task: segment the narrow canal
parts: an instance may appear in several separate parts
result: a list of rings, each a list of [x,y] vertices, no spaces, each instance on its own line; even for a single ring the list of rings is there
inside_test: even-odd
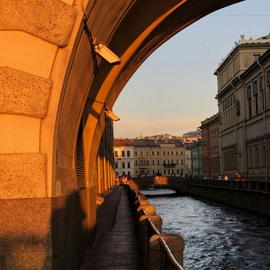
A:
[[[158,214],[163,218],[163,228],[164,232],[181,234],[184,239],[186,244],[184,256],[184,266],[186,270],[218,270],[222,269],[231,270],[270,270],[270,219],[265,218],[245,211],[213,203],[203,201],[190,197],[186,196],[184,197],[173,197],[151,198],[150,202],[156,206]],[[159,190],[155,192],[164,192],[164,190]]]

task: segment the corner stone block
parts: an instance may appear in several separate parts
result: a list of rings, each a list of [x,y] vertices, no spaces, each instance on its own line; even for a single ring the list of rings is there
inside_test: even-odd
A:
[[[60,47],[63,47],[67,45],[76,19],[76,11],[74,7],[66,4],[59,0],[26,0],[22,1],[14,0],[0,0],[0,30],[14,30],[23,31],[29,33],[54,44]]]
[[[51,88],[52,88],[52,82],[48,79],[37,76],[10,68],[6,67],[0,67],[0,113],[15,114],[20,114],[34,117],[39,118],[43,118],[46,116]]]
[[[31,154],[0,154],[0,199],[6,199],[29,198],[39,198],[46,197],[47,193],[46,188],[46,156],[43,154],[35,153]]]

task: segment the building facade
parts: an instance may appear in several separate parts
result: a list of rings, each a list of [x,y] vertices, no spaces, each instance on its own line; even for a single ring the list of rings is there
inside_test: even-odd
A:
[[[135,169],[135,174],[144,176],[151,175],[177,176],[182,176],[184,172],[185,164],[185,150],[183,145],[181,141],[168,140],[164,141],[159,141],[147,140],[144,139],[140,140],[134,140],[134,147]]]
[[[168,139],[164,140],[142,139],[136,139],[128,140],[116,139],[114,145],[115,167],[116,173],[119,175],[128,175],[132,177],[143,176],[153,176],[157,175],[170,176],[183,176],[185,173],[185,149],[183,144],[180,140]]]
[[[132,140],[126,139],[115,139],[114,142],[114,149],[115,167],[115,171],[118,176],[126,176],[133,177],[135,176],[134,165],[134,148]]]
[[[220,176],[220,168],[219,135],[219,114],[217,113],[211,117],[206,119],[201,123],[202,139],[202,174],[203,176],[216,177]]]
[[[269,180],[270,125],[270,36],[263,37],[255,40],[251,39],[246,40],[243,36],[237,45],[216,71],[218,82],[218,91],[217,98],[221,122],[220,131],[220,151],[222,159],[221,166],[221,170],[222,174],[232,177],[238,172],[242,178],[248,178],[252,180]]]
[[[202,141],[200,140],[201,141],[194,142],[191,149],[191,165],[192,177],[201,177],[202,175]]]
[[[183,137],[183,142],[186,143],[190,143],[195,142],[201,139],[201,131],[199,127],[196,131],[190,131],[186,133],[183,134],[182,139]]]

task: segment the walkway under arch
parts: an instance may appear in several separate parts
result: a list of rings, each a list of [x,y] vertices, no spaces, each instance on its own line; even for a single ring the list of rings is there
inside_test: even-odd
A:
[[[110,188],[113,183],[113,160],[105,153],[110,145],[111,125],[106,117],[105,110],[111,108],[127,81],[150,54],[172,36],[203,16],[223,7],[241,0],[113,0],[109,1],[99,0],[28,0],[22,1],[0,1],[0,176],[0,252],[0,269],[51,269],[76,269],[80,263],[84,239],[94,234],[96,218],[96,196]],[[105,44],[121,58],[121,64],[113,66],[97,56],[98,74],[94,73],[93,53],[84,29],[83,20],[85,16],[93,37]],[[76,172],[77,143],[80,125],[82,129],[80,138],[84,155],[82,157],[85,185],[79,190]],[[102,160],[98,158],[102,135],[104,139]],[[104,138],[106,122],[108,127]],[[100,171],[102,167],[103,173],[102,179]]]

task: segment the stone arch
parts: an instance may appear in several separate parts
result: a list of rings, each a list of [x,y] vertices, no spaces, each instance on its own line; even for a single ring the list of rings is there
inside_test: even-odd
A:
[[[105,126],[105,109],[111,109],[114,103],[125,84],[136,70],[151,53],[173,35],[193,22],[213,11],[241,0],[174,0],[168,1],[150,0],[96,1],[64,0],[30,0],[22,1],[0,1],[0,181],[0,212],[5,226],[0,226],[0,242],[9,247],[7,253],[3,256],[6,266],[11,268],[27,269],[31,268],[40,269],[42,264],[45,268],[68,269],[76,269],[80,259],[80,249],[75,249],[85,237],[85,233],[93,232],[95,227],[96,197],[95,186],[97,182],[96,163],[99,145]],[[120,57],[121,65],[112,66],[98,57],[99,76],[94,74],[91,48],[83,27],[83,15],[82,5],[86,7],[87,22],[93,36],[104,43]],[[82,122],[84,127],[83,138],[85,143],[86,189],[78,192],[75,186],[75,157],[78,129]],[[77,220],[72,220],[72,215],[76,216]],[[29,218],[23,218],[26,212]],[[17,235],[15,240],[10,235]],[[36,250],[37,244],[41,250]],[[13,211],[13,215],[6,214]],[[70,252],[74,254],[71,259]],[[71,234],[70,239],[66,236]]]

